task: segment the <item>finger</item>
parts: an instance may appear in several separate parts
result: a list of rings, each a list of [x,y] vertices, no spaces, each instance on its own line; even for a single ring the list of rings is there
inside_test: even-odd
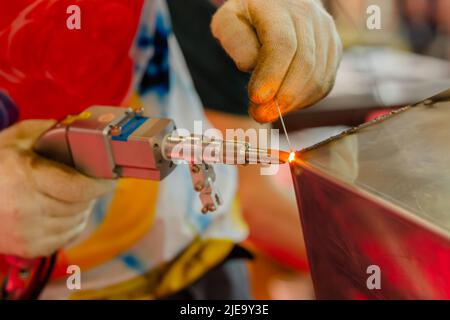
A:
[[[81,234],[86,227],[87,223],[87,220],[81,224],[73,226],[70,230],[60,234],[47,237],[41,237],[33,243],[26,247],[21,255],[23,257],[29,259],[33,258],[49,256],[56,252],[58,249],[62,248],[66,245],[72,240]]]
[[[82,202],[87,202],[95,199],[108,192],[112,191],[114,187],[114,182],[109,180],[95,179],[88,177],[69,167],[33,154],[30,161],[31,174],[38,191],[57,200],[71,203]]]
[[[0,145],[1,147],[13,145],[18,146],[23,149],[31,149],[34,144],[39,137],[46,131],[52,127],[57,122],[54,120],[26,120],[20,122],[13,126],[5,130],[0,133]]]
[[[70,231],[71,229],[80,224],[84,224],[90,215],[90,210],[85,210],[69,215],[61,215],[41,216],[37,215],[29,220],[29,223],[35,225],[31,228],[28,228],[24,237],[30,239],[36,239],[48,237],[54,235],[58,235],[63,234]]]
[[[277,106],[275,100],[273,99],[267,103],[259,104],[255,104],[251,102],[250,101],[249,109],[249,113],[251,117],[260,123],[272,122],[276,120],[279,116]]]
[[[91,203],[73,203],[61,202],[40,193],[35,193],[33,198],[23,204],[21,208],[21,212],[33,212],[33,215],[28,215],[26,219],[22,219],[19,216],[19,222],[23,220],[26,224],[23,229],[22,238],[29,239],[36,239],[40,237],[46,237],[52,234],[61,233],[84,221],[85,217],[89,215],[91,206]]]
[[[254,69],[257,61],[260,44],[256,34],[248,19],[244,17],[242,13],[246,11],[246,9],[242,1],[229,0],[213,16],[211,24],[211,30],[215,38],[217,38],[224,49],[233,60],[238,68],[242,71],[250,71]]]
[[[90,214],[89,210],[86,210],[70,216],[54,216],[50,218],[45,220],[45,224],[43,227],[47,234],[56,235],[61,235],[71,231],[71,229],[79,225],[84,225],[89,218]]]
[[[297,35],[297,40],[300,46],[296,52],[292,62],[277,94],[276,98],[278,105],[272,100],[263,104],[256,104],[252,103],[249,108],[249,112],[252,117],[259,122],[270,122],[275,120],[279,117],[278,106],[283,114],[293,109],[298,100],[306,97],[309,93],[304,92],[306,88],[312,80],[317,71],[316,54],[317,54],[314,27],[312,21],[302,21],[296,23],[301,25],[296,25]]]
[[[330,34],[329,41],[329,48],[333,48],[328,51],[327,62],[327,69],[333,71],[337,70],[341,61],[343,50],[342,43],[338,32],[336,28],[335,23],[332,17],[328,15],[331,18],[327,22],[329,25]],[[336,72],[331,73],[331,79],[335,77]]]
[[[322,52],[327,54],[323,58],[322,56],[323,62],[319,63],[326,68],[321,68],[317,74],[314,81],[310,81],[305,89],[305,95],[303,96],[301,101],[296,102],[296,108],[305,108],[314,104],[319,100],[325,97],[333,89],[337,69],[341,60],[342,46],[339,37],[335,28],[333,19],[327,14],[328,19],[322,19],[322,30],[325,29],[327,36],[326,42],[322,43],[327,45],[322,48]],[[319,36],[325,32],[319,33],[316,32],[316,42]]]
[[[339,36],[336,30],[333,25],[333,36],[330,37],[329,42],[329,48],[333,48],[328,50],[327,63],[326,71],[327,77],[325,81],[328,86],[325,91],[326,96],[333,88],[335,83],[338,68],[341,61],[343,49],[341,41]],[[332,23],[334,24],[334,20]]]
[[[306,106],[311,95],[317,93],[318,88],[322,85],[325,76],[328,51],[328,32],[322,27],[321,23],[315,23],[312,21],[321,21],[321,17],[310,17],[313,19],[305,23],[297,22],[297,27],[298,41],[303,44],[296,54],[286,77],[277,95],[277,100],[283,113]]]
[[[44,241],[46,247],[49,247],[48,251],[53,252],[65,246],[77,237],[81,235],[86,228],[89,219],[85,219],[82,223],[79,224],[74,226],[69,230],[66,232],[53,236],[46,238]]]
[[[60,217],[68,217],[73,216],[85,211],[89,210],[92,202],[78,202],[70,203],[72,202],[61,201],[42,193],[36,193],[35,204],[39,203],[42,216],[47,218]]]
[[[277,3],[277,0],[267,0],[263,1],[249,1],[249,11],[252,23],[256,30],[259,40],[262,45],[259,52],[257,64],[250,80],[248,89],[251,102],[255,104],[262,104],[270,102],[275,96],[288,70],[297,49],[297,41],[296,34],[293,22],[289,12]]]

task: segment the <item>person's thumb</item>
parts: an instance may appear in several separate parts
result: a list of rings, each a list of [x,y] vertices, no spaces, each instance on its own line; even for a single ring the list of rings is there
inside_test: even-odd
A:
[[[0,133],[0,147],[4,146],[13,145],[21,149],[27,150],[32,148],[35,143],[40,137],[43,133],[55,125],[56,121],[54,120],[26,120],[20,122],[5,130]]]

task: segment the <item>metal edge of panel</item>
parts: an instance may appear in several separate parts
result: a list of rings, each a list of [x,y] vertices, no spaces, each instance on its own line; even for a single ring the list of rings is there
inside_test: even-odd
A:
[[[360,125],[346,130],[336,135],[310,146],[297,151],[297,153],[304,153],[313,150],[343,137],[351,134],[356,133],[360,130],[387,120],[399,114],[417,106],[428,103],[428,102],[432,103],[446,101],[450,100],[450,87],[449,89],[424,100],[395,110],[385,115],[368,122],[364,123]]]

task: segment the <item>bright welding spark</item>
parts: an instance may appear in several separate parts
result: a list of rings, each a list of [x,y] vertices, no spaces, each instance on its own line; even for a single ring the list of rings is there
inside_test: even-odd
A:
[[[293,162],[295,159],[295,152],[290,152],[288,159],[289,162]]]

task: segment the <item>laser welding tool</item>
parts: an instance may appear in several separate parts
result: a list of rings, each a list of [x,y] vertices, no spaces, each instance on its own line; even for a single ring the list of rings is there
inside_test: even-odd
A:
[[[279,151],[253,148],[248,143],[241,141],[231,141],[212,139],[202,135],[179,136],[174,123],[171,119],[154,118],[147,115],[143,109],[137,109],[102,106],[94,106],[77,115],[69,116],[42,135],[35,146],[35,151],[40,155],[75,168],[86,175],[97,178],[114,179],[125,177],[139,178],[160,181],[169,175],[179,163],[188,164],[194,189],[199,193],[203,213],[215,211],[221,204],[221,198],[214,185],[216,178],[213,165],[217,163],[235,165],[244,164],[280,164]],[[7,257],[10,269],[2,289],[2,299],[36,299],[50,277],[56,258],[55,253],[52,257],[29,260],[13,257]]]

